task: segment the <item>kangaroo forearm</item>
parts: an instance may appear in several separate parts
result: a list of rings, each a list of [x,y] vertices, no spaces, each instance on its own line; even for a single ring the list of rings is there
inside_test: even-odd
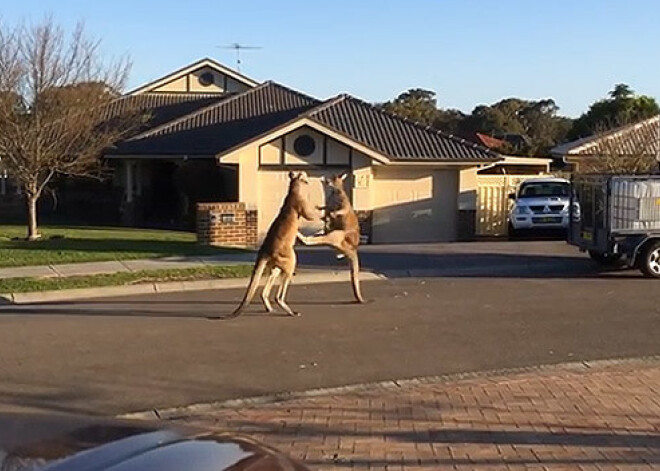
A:
[[[300,213],[303,218],[309,221],[312,221],[320,219],[320,215],[313,209],[308,205],[304,204],[301,209]]]

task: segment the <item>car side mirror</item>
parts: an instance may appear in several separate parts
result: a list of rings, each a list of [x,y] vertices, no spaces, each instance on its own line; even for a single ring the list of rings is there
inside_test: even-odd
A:
[[[516,194],[514,193],[510,193],[509,192],[508,197],[511,200],[515,200],[516,198]]]

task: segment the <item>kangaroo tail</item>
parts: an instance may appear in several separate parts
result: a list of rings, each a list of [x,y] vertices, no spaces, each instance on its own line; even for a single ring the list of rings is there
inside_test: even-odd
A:
[[[359,259],[358,254],[356,249],[355,251],[349,252],[347,255],[350,261],[351,281],[353,292],[356,299],[359,303],[364,303],[365,301],[361,293],[359,274],[360,272],[359,263]]]
[[[251,302],[255,294],[262,276],[267,266],[267,260],[263,258],[258,260],[254,267],[249,284],[241,304],[229,315],[221,317],[221,319],[233,319],[239,317],[243,311]]]

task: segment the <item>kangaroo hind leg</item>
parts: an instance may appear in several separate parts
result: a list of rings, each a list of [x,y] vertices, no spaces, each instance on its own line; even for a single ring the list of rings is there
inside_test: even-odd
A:
[[[270,293],[272,289],[274,283],[280,274],[281,273],[281,269],[277,267],[273,267],[269,275],[262,291],[261,298],[265,308],[267,312],[271,313],[273,310],[270,300]]]
[[[288,290],[292,277],[291,273],[282,272],[280,276],[281,278],[280,284],[276,298],[276,302],[288,315],[293,316],[300,316],[300,313],[293,311],[287,303],[286,298]]]

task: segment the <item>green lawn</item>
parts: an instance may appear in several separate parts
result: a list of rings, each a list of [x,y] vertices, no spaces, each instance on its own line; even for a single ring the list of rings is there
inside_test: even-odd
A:
[[[196,268],[182,269],[154,270],[85,276],[77,276],[57,278],[20,278],[0,279],[0,293],[19,293],[68,289],[128,285],[146,283],[176,281],[187,281],[209,279],[216,279],[248,277],[252,270],[252,265],[214,266],[216,265]]]
[[[173,256],[220,254],[230,249],[217,248],[197,245],[195,234],[186,232],[104,227],[69,227],[45,226],[40,228],[41,240],[30,242],[21,239],[25,238],[26,231],[24,226],[0,225],[0,267],[55,264],[97,261],[136,259]]]

